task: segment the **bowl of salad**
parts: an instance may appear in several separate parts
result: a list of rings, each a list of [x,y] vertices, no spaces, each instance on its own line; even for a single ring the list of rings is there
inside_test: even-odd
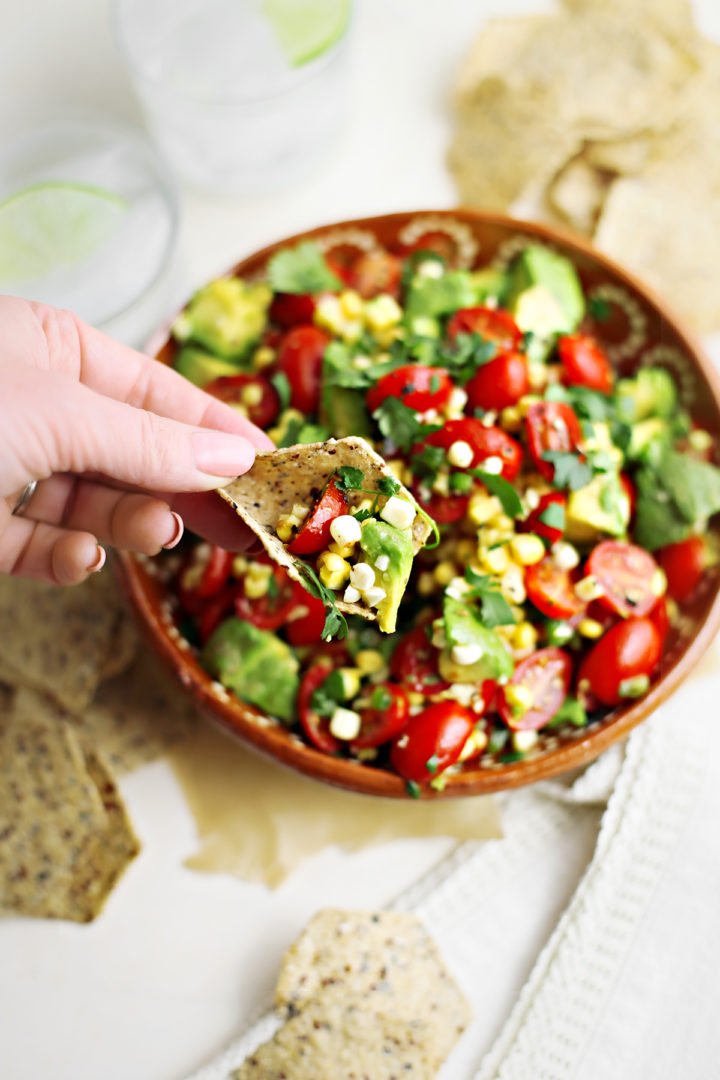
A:
[[[710,361],[657,299],[620,268],[582,242],[551,228],[475,211],[395,213],[318,228],[267,247],[201,288],[148,350],[198,385],[247,413],[293,461],[334,439],[357,437],[385,462],[385,485],[396,485],[436,527],[400,583],[389,581],[388,557],[364,555],[364,519],[382,513],[363,491],[362,470],[343,470],[291,497],[274,527],[277,543],[305,554],[301,579],[267,554],[238,556],[188,535],[180,549],[152,559],[123,555],[121,569],[132,602],[156,649],[215,723],[290,767],[340,787],[386,797],[448,797],[496,791],[557,774],[590,761],[649,715],[692,669],[719,625],[720,389]],[[392,588],[399,592],[390,631],[351,612],[355,601],[377,606]],[[409,527],[399,499],[394,506],[391,529]],[[348,502],[348,484],[361,494]]]

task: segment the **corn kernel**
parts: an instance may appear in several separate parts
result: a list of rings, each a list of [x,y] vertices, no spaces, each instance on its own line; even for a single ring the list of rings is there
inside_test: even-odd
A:
[[[359,340],[363,332],[363,323],[358,319],[356,320],[345,320],[338,331],[343,340],[348,343],[353,343]]]
[[[395,478],[402,484],[406,484],[409,478],[410,470],[402,460],[397,459],[387,461],[388,467]]]
[[[425,701],[425,697],[422,693],[410,691],[407,696],[410,706],[420,706],[424,705]]]
[[[233,575],[239,578],[247,571],[249,564],[248,559],[240,554],[234,557],[232,565],[232,571]]]
[[[263,390],[261,385],[256,382],[246,384],[242,389],[240,395],[241,401],[244,406],[251,408],[260,404],[263,396]]]
[[[343,588],[347,581],[349,575],[340,571],[332,571],[323,565],[319,572],[319,577],[323,584],[333,590],[337,591]]]
[[[512,532],[514,529],[514,524],[512,519],[504,513],[499,513],[492,517],[487,524],[493,528],[503,531]]]
[[[334,333],[339,333],[345,324],[345,319],[339,299],[335,294],[329,294],[321,297],[316,305],[314,315],[314,320],[317,325]]]
[[[528,365],[528,380],[533,390],[541,390],[545,387],[549,380],[549,374],[545,365],[540,363],[532,363]]]
[[[275,351],[271,348],[267,346],[261,346],[254,352],[252,359],[252,365],[255,370],[261,370],[271,365],[275,359]]]
[[[438,563],[434,569],[433,574],[434,581],[441,586],[447,586],[457,574],[455,564],[448,560],[444,560]]]
[[[396,300],[390,294],[381,294],[366,302],[364,309],[364,316],[366,324],[371,331],[383,331],[395,326],[402,320],[402,310]]]
[[[374,333],[375,342],[382,348],[388,348],[392,345],[394,341],[401,339],[404,335],[401,326],[392,326],[385,330],[376,330]]]
[[[293,533],[293,523],[287,518],[280,517],[278,520],[276,527],[276,532],[278,537],[283,543],[287,543],[292,539]]]
[[[574,589],[576,596],[583,601],[589,602],[597,599],[603,595],[603,589],[595,577],[588,575],[577,582]]]
[[[318,564],[323,566],[330,571],[343,572],[346,568],[349,574],[350,568],[346,561],[335,553],[325,551],[318,557]]]
[[[363,314],[363,301],[359,293],[354,290],[345,290],[339,295],[340,306],[344,315],[349,319],[357,319]]]
[[[519,651],[529,651],[535,648],[538,637],[538,633],[535,627],[530,623],[525,621],[518,624],[514,629],[512,640],[513,647]]]
[[[507,431],[511,432],[520,431],[522,424],[522,416],[520,410],[515,406],[508,406],[502,410],[500,417],[500,425]]]
[[[501,592],[511,603],[520,604],[524,603],[527,596],[525,587],[523,570],[516,564],[511,564],[502,576],[501,583]]]
[[[504,692],[504,696],[514,715],[520,716],[527,712],[534,704],[534,697],[532,692],[529,688],[522,685],[506,685]]]
[[[515,731],[512,735],[512,745],[514,750],[518,752],[526,752],[536,745],[539,737],[537,732],[533,730],[527,730],[525,731]]]
[[[340,668],[339,673],[342,683],[343,697],[346,702],[354,698],[360,693],[361,671],[356,668]]]
[[[584,637],[592,639],[596,639],[601,637],[603,633],[603,627],[601,623],[589,617],[582,619],[579,623],[577,628],[579,633]]]
[[[529,394],[522,397],[518,403],[517,407],[522,418],[526,418],[530,406],[539,402],[542,400],[538,395]]]
[[[504,546],[487,550],[482,557],[481,561],[490,572],[497,574],[502,574],[508,569],[510,561],[508,553]]]
[[[650,585],[651,590],[655,596],[660,597],[664,595],[667,590],[667,577],[664,570],[659,565],[653,574]]]
[[[249,571],[244,579],[243,588],[245,596],[251,599],[259,599],[267,594],[269,587],[269,577],[253,577]]]
[[[471,732],[466,741],[460,754],[459,761],[463,762],[477,756],[484,751],[487,746],[488,741],[488,737],[485,731],[481,729],[476,729]]]
[[[476,550],[476,545],[473,540],[466,538],[457,542],[455,553],[457,560],[461,565],[465,565],[475,558]]]
[[[468,507],[468,516],[471,522],[476,525],[484,525],[501,511],[501,505],[496,496],[488,495],[484,493],[477,493],[471,497]]]
[[[378,650],[366,649],[359,651],[355,657],[355,665],[363,675],[371,675],[380,672],[385,666],[385,661],[382,655]]]
[[[541,561],[545,554],[545,547],[540,537],[532,533],[515,535],[510,542],[510,548],[513,558],[523,566],[529,566]]]
[[[422,596],[427,596],[431,595],[435,592],[436,584],[433,574],[427,571],[420,574],[417,580],[417,591]]]
[[[371,511],[375,502],[369,498],[364,498],[352,508],[355,510],[367,510]]]

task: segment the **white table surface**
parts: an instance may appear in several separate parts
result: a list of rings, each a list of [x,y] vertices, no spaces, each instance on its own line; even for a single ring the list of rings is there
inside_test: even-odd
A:
[[[170,769],[162,762],[142,769],[123,782],[123,791],[144,848],[112,896],[102,917],[91,927],[27,920],[0,921],[0,1076],[16,1080],[179,1080],[221,1049],[273,984],[280,954],[312,912],[322,905],[374,906],[383,903],[435,862],[449,847],[445,840],[399,842],[352,856],[332,849],[309,861],[275,892],[228,877],[195,874],[181,865],[194,846],[194,824]],[[452,206],[455,192],[443,163],[449,128],[445,99],[454,64],[485,16],[546,10],[549,5],[528,0],[446,0],[436,4],[411,0],[358,0],[352,87],[352,109],[345,140],[323,172],[296,189],[270,197],[213,199],[185,193],[179,257],[179,296],[254,249],[284,235],[331,220],[399,209]],[[0,0],[0,137],[79,108],[139,123],[139,113],[111,36],[105,0],[30,0],[22,5]],[[563,869],[536,890],[533,916],[512,927],[502,978],[489,971],[487,992],[500,1023],[591,855],[595,834],[585,826],[567,840]],[[720,11],[715,0],[705,0],[696,6],[702,28],[720,40]],[[467,1080],[472,1062],[444,1071],[449,1080]]]

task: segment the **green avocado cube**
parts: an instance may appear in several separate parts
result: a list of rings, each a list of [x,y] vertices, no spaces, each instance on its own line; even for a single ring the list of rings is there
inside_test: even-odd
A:
[[[545,337],[555,334],[571,334],[577,327],[585,314],[585,301],[581,284],[574,266],[569,259],[547,248],[537,245],[528,245],[512,262],[509,273],[509,282],[505,302],[521,329]]]
[[[213,281],[196,292],[188,306],[176,319],[172,328],[173,336],[180,342],[192,341],[202,346],[212,353],[225,358],[241,358],[260,337],[265,327],[272,293],[268,285],[264,283],[249,283],[233,276]]]
[[[263,630],[234,617],[226,620],[215,630],[203,648],[201,659],[204,667],[225,686],[243,700],[284,721],[292,723],[295,718],[297,693],[299,688],[298,661],[291,648],[271,631]]]
[[[410,530],[401,530],[379,518],[370,518],[363,522],[360,544],[368,562],[375,570],[375,584],[386,591],[386,595],[377,608],[377,617],[379,629],[385,633],[392,633],[395,629],[398,610],[404,595],[412,568],[414,552]],[[383,570],[377,569],[377,560],[382,556],[387,556],[389,560],[387,568]]]
[[[212,355],[197,347],[190,345],[185,345],[178,353],[174,362],[174,368],[187,379],[199,387],[203,388],[216,379],[222,377],[236,375],[243,369],[235,362]]]

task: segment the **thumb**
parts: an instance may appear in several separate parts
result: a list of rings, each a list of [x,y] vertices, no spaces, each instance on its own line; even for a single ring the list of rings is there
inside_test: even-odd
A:
[[[61,374],[50,372],[25,373],[22,385],[17,388],[17,407],[13,411],[9,444],[22,465],[24,474],[14,486],[21,486],[28,477],[37,478],[60,472],[72,473],[97,472],[123,483],[148,490],[187,492],[209,490],[219,486],[229,478],[246,472],[253,465],[255,450],[246,437],[182,423],[104,396]]]

